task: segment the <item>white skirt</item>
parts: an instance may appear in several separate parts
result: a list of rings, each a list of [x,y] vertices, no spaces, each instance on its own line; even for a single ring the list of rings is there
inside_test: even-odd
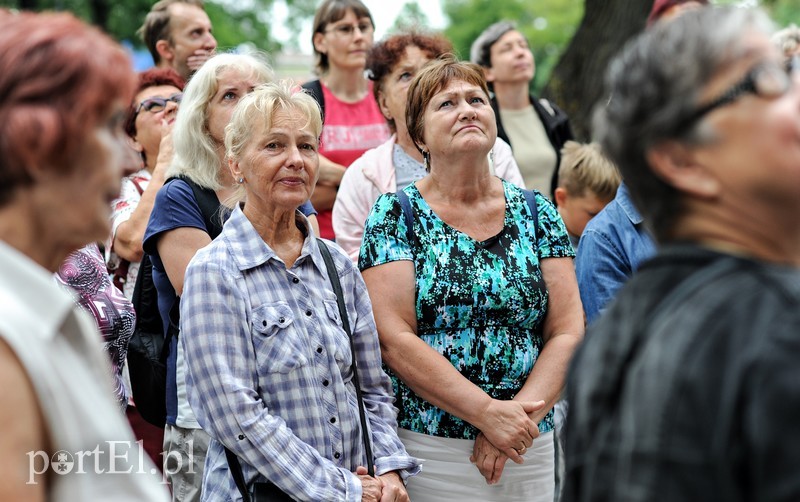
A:
[[[411,502],[439,502],[451,500],[461,502],[506,502],[519,501],[552,502],[554,497],[554,440],[552,431],[540,435],[523,456],[526,462],[519,465],[508,459],[500,480],[496,485],[489,485],[469,458],[472,453],[474,441],[444,438],[422,434],[398,428],[398,435],[410,455],[423,460],[421,473],[408,479],[407,489]]]

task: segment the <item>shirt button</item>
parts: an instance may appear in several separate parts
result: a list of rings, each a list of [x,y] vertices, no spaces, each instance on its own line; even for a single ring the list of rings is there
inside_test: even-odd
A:
[[[321,347],[317,347],[316,351],[317,353],[321,353],[323,352],[323,348],[320,346]]]
[[[335,417],[331,417],[330,419],[330,423],[333,424],[337,423],[336,422],[336,418]]]
[[[284,317],[280,317],[279,320],[279,324],[283,324],[285,322],[285,318]]]
[[[262,320],[262,324],[265,328],[267,326],[267,322],[265,319],[263,322]]]
[[[300,282],[298,278],[297,277],[293,277],[292,280],[292,282],[296,284]]]
[[[306,315],[310,317],[312,315],[312,311],[311,310],[307,310],[305,313]]]
[[[239,440],[243,440],[245,439],[245,435],[241,434],[239,436],[238,434],[238,438]]]
[[[337,459],[339,459],[341,455],[339,452],[335,452],[334,454],[334,458]]]
[[[327,387],[329,385],[329,381],[326,379],[322,381],[323,385],[323,386]]]

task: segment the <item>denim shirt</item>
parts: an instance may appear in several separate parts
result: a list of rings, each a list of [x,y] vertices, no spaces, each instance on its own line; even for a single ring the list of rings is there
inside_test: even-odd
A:
[[[627,187],[622,183],[618,189],[615,199],[588,223],[580,239],[575,264],[578,283],[587,323],[591,323],[615,296],[618,290],[638,268],[641,263],[655,254],[655,242],[644,226],[642,218],[631,201]]]

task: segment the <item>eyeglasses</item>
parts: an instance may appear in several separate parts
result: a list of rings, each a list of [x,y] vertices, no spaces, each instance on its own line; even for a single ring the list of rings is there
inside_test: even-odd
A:
[[[800,58],[794,57],[784,67],[774,63],[765,63],[757,66],[750,70],[742,80],[732,86],[720,96],[697,110],[687,119],[686,124],[691,125],[714,110],[732,103],[746,94],[751,94],[768,99],[778,98],[788,92],[792,85],[792,80],[800,69]]]
[[[156,113],[165,109],[169,101],[178,104],[182,101],[183,93],[176,93],[168,98],[154,97],[146,99],[140,103],[136,109],[136,114],[140,113],[141,109],[151,113]]]
[[[374,29],[374,27],[371,22],[366,21],[356,24],[358,25],[350,24],[344,24],[332,27],[324,32],[333,32],[341,38],[348,38],[353,37],[357,28],[362,35],[368,35],[372,33]]]

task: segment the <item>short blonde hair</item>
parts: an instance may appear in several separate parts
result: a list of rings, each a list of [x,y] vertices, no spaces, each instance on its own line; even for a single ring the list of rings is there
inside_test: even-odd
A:
[[[244,148],[254,133],[270,129],[275,115],[277,111],[295,112],[304,118],[308,122],[301,128],[308,128],[318,142],[322,131],[322,120],[319,106],[313,97],[285,81],[258,86],[237,104],[229,123],[225,128],[225,140],[226,157],[230,160],[239,159]],[[232,207],[245,199],[245,193],[243,185],[239,184],[231,197],[225,201],[225,205]]]
[[[617,188],[621,182],[621,176],[616,166],[603,152],[601,146],[597,143],[582,144],[574,141],[567,141],[562,149],[561,158],[558,174],[558,186],[563,188],[571,195],[580,197],[588,190],[599,198],[605,200],[611,200],[615,196]]]

